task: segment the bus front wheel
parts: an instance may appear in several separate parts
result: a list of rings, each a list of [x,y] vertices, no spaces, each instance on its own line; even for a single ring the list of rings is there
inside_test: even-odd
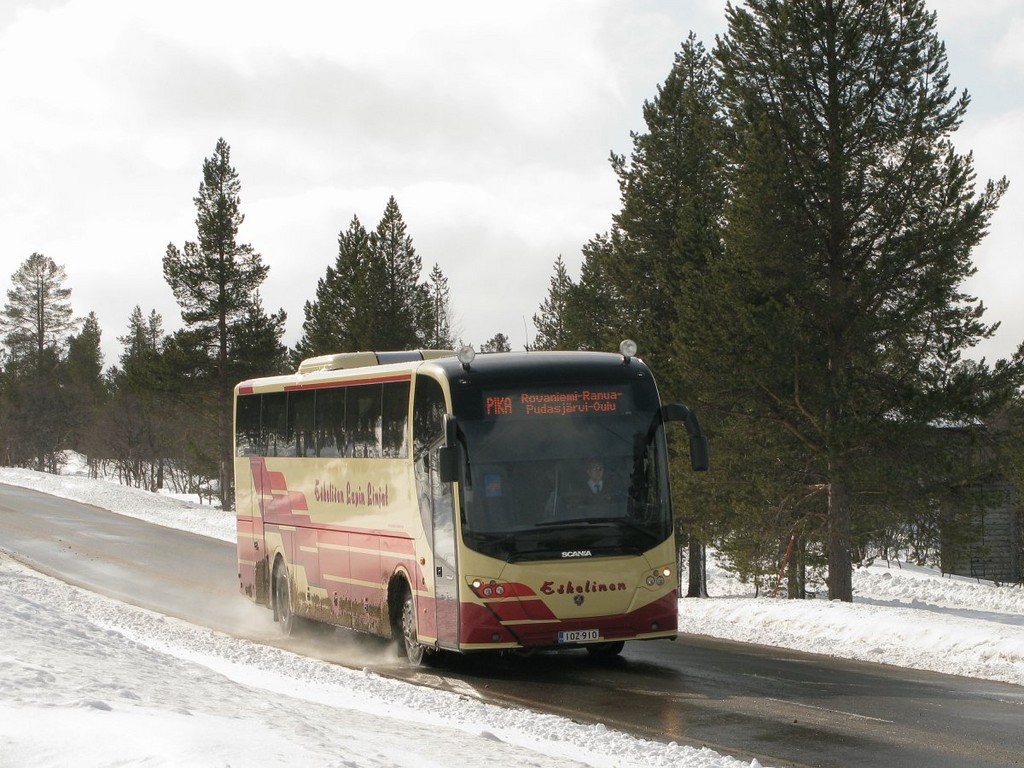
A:
[[[426,648],[417,641],[416,615],[415,606],[411,592],[407,588],[404,592],[400,618],[400,629],[401,635],[400,640],[406,656],[411,663],[417,666],[423,664]]]

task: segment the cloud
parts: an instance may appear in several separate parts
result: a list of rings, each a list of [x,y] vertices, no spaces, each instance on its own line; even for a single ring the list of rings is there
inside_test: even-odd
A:
[[[159,268],[166,244],[196,239],[193,203],[204,162],[221,136],[229,143],[242,186],[242,242],[250,242],[272,268],[263,290],[265,307],[289,312],[288,343],[301,333],[302,307],[337,252],[337,236],[354,215],[373,228],[392,194],[397,199],[425,269],[437,262],[449,278],[455,311],[464,319],[465,338],[480,343],[501,331],[519,347],[533,336],[528,322],[546,294],[554,260],[562,254],[570,271],[577,270],[585,241],[609,227],[619,192],[608,162],[609,151],[629,152],[631,130],[643,130],[642,102],[653,97],[690,29],[710,48],[724,28],[724,0],[559,0],[526,0],[508,5],[462,0],[440,3],[388,0],[357,4],[323,0],[151,0],[37,0],[0,6],[0,100],[8,117],[0,126],[0,250],[4,280],[30,252],[40,251],[66,266],[77,314],[98,311],[108,362],[114,361],[133,305],[162,313],[168,331],[178,328],[179,314]],[[1015,123],[998,123],[1018,104],[1019,62],[992,40],[1010,40],[1019,9],[1010,2],[975,4],[965,12],[959,0],[938,0],[940,34],[950,38],[952,77],[976,97],[963,130],[962,147],[974,148],[980,176],[1016,175]],[[1019,236],[1001,209],[984,262],[1001,265]]]

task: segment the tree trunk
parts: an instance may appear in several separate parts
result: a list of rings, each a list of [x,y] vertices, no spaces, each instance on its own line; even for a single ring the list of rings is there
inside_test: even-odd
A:
[[[806,599],[806,577],[804,562],[804,553],[805,545],[803,539],[798,537],[795,541],[787,565],[787,595],[789,599]]]
[[[704,547],[697,537],[691,534],[688,538],[688,589],[686,597],[695,597],[704,598],[708,597],[706,569],[706,552]]]
[[[828,595],[830,600],[853,602],[852,579],[852,562],[850,550],[851,528],[849,500],[845,488],[841,482],[833,480],[829,487],[828,508]]]

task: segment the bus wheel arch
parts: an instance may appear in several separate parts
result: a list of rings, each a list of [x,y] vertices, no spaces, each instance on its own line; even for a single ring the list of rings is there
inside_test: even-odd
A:
[[[388,604],[392,635],[396,642],[399,655],[403,655],[414,665],[423,665],[429,649],[417,641],[417,622],[416,601],[407,577],[403,574],[396,574],[389,583],[388,592]]]

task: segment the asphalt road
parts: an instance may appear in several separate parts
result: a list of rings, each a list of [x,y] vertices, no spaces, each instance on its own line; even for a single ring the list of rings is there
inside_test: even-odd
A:
[[[954,766],[1024,766],[1024,687],[861,663],[681,634],[676,642],[629,643],[620,658],[598,662],[582,651],[527,657],[450,657],[432,668],[413,668],[397,660],[372,664],[379,673],[438,688],[473,694],[493,703],[525,706],[623,730],[647,738],[703,746],[746,760],[756,758],[765,766],[853,766],[898,765],[902,768]],[[0,484],[0,549],[41,571],[96,592],[241,637],[293,648],[278,636],[269,613],[238,594],[234,545],[129,518],[25,489]],[[359,668],[368,666],[362,650],[384,651],[383,641],[337,633],[315,639],[314,654]]]

